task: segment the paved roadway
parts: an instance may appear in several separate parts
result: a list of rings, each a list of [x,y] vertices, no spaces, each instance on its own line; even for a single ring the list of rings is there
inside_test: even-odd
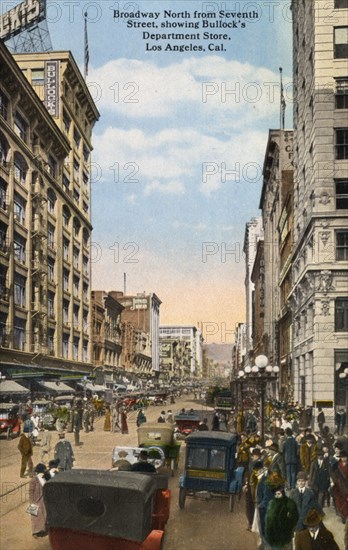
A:
[[[170,518],[167,525],[163,550],[255,550],[257,547],[255,535],[246,530],[246,523],[244,511],[244,498],[237,504],[233,513],[228,512],[228,501],[224,499],[204,501],[193,499],[187,499],[184,511],[178,508],[178,477],[183,468],[185,444],[183,442],[179,464],[179,468],[174,477],[168,481],[172,494]],[[17,447],[17,439],[10,441],[0,439],[1,507],[0,550],[51,550],[48,538],[34,539],[31,534],[31,523],[30,516],[24,512],[28,504],[28,481],[19,479],[20,456]],[[74,449],[76,461],[74,467],[105,469],[111,468],[112,449],[115,445],[136,446],[137,440],[135,419],[137,413],[131,412],[128,419],[129,435],[122,435],[103,431],[104,418],[97,419],[94,432],[86,434],[81,432],[81,446]],[[175,405],[163,407],[165,409],[171,408],[175,412],[183,407],[200,409],[203,414],[210,410],[187,397],[178,401]],[[337,542],[343,539],[343,526],[339,524],[331,511],[326,525],[335,532]],[[149,406],[146,411],[148,421],[156,421],[162,406]],[[40,447],[34,447],[34,464],[40,461]],[[53,448],[58,438],[56,432],[52,432],[52,440]],[[67,434],[66,438],[73,442],[73,434]]]

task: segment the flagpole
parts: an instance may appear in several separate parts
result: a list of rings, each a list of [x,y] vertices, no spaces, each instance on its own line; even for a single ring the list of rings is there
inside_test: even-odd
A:
[[[84,15],[84,77],[85,81],[88,74],[89,53],[88,39],[87,28],[87,12],[85,12]]]
[[[282,79],[282,67],[279,67],[280,77],[280,129],[284,130],[285,122],[285,112],[286,104],[284,96],[284,91]]]

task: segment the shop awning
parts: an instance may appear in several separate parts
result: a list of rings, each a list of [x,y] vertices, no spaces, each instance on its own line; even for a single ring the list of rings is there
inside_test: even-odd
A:
[[[0,382],[0,393],[5,394],[30,394],[30,390],[29,390],[23,386],[16,382],[12,380],[5,380]]]
[[[40,381],[39,384],[45,388],[55,393],[64,393],[69,392],[71,395],[71,393],[75,393],[73,389],[69,386],[63,383],[64,382],[46,381]]]

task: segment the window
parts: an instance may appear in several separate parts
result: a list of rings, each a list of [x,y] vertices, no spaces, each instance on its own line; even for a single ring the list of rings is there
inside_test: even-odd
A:
[[[62,184],[63,182],[63,190],[67,193],[69,193],[69,188],[70,184],[69,179],[66,175],[63,175]]]
[[[1,135],[0,138],[0,164],[6,168],[9,149],[9,147],[8,142],[3,139]]]
[[[78,149],[80,144],[81,138],[80,134],[79,133],[75,128],[74,130],[74,136],[73,136],[75,148]]]
[[[346,179],[336,179],[335,181],[336,199],[336,209],[348,209],[348,180]]]
[[[344,298],[336,298],[335,303],[335,331],[348,331],[348,297]]]
[[[69,261],[70,253],[69,255],[70,242],[68,239],[64,238],[63,239],[63,256],[64,260]]]
[[[84,332],[88,332],[88,311],[84,310],[83,313],[83,330]]]
[[[348,58],[348,26],[343,27],[338,27],[334,28],[334,59],[343,59]]]
[[[69,291],[69,283],[70,273],[68,269],[64,268],[63,271],[63,290],[65,291]]]
[[[337,129],[335,130],[336,138],[336,154],[335,158],[338,160],[348,159],[348,128],[340,128],[342,129]]]
[[[68,115],[64,109],[63,114],[63,123],[64,129],[66,133],[70,133],[69,132],[71,121]]]
[[[14,216],[15,220],[21,224],[25,224],[25,213],[26,203],[25,199],[21,197],[18,193],[14,192]]]
[[[26,278],[23,276],[15,272],[14,277],[14,301],[15,305],[19,306],[24,308],[26,305]]]
[[[47,261],[48,269],[48,280],[51,282],[53,282],[55,277],[55,259],[51,257],[48,257]]]
[[[83,245],[84,247],[88,247],[89,243],[89,233],[87,229],[85,227],[83,230]]]
[[[89,159],[90,153],[89,149],[84,145],[83,148],[83,156],[85,163],[88,163]]]
[[[14,161],[14,174],[15,180],[25,186],[26,180],[27,170],[27,166],[24,160],[17,155],[16,154]]]
[[[69,308],[70,302],[67,300],[63,300],[63,322],[66,324],[70,323],[69,322]]]
[[[54,350],[55,334],[55,330],[53,329],[49,329],[48,332],[48,347],[50,355],[54,355]]]
[[[63,338],[62,347],[63,358],[67,359],[68,358],[69,350],[69,335],[65,334],[63,334]]]
[[[49,291],[48,294],[48,314],[49,318],[54,319],[55,317],[55,309],[54,307],[55,295],[53,292]]]
[[[1,89],[0,92],[0,114],[6,121],[8,118],[8,99],[7,97]]]
[[[69,208],[65,205],[63,205],[62,213],[63,219],[63,225],[66,227],[70,226],[69,225],[71,214]]]
[[[76,269],[80,268],[79,267],[79,256],[80,252],[78,248],[74,246],[73,249],[73,264]]]
[[[74,276],[73,279],[73,291],[74,297],[78,297],[79,295],[79,278],[78,276]]]
[[[39,69],[32,69],[31,72],[31,78],[33,86],[38,85],[43,85],[44,83],[44,69]]]
[[[87,362],[88,360],[88,343],[85,339],[83,342],[83,354],[82,358],[83,362]]]
[[[87,194],[89,190],[89,178],[87,173],[83,172],[83,189]]]
[[[0,250],[3,252],[7,252],[8,248],[7,243],[7,233],[8,227],[4,223],[0,222]]]
[[[56,196],[52,189],[48,189],[47,194],[47,198],[48,212],[52,214],[56,213],[55,212]]]
[[[81,226],[80,222],[78,218],[74,217],[73,222],[73,228],[74,236],[77,237],[78,237],[80,230]]]
[[[83,202],[83,211],[87,214],[89,210],[89,209],[88,202],[87,204],[84,200]]]
[[[79,350],[79,338],[77,337],[75,337],[73,343],[73,356],[74,360],[78,360]]]
[[[334,8],[337,9],[348,9],[348,0],[334,0]]]
[[[73,323],[75,328],[78,328],[79,324],[79,306],[75,305],[74,304],[73,311]]]
[[[80,167],[78,162],[75,158],[74,160],[73,165],[73,171],[74,179],[77,183],[79,180],[79,169]]]
[[[4,180],[0,178],[0,208],[6,211],[8,209],[7,190],[7,184]]]
[[[25,253],[26,245],[26,240],[21,236],[16,233],[14,233],[14,244],[13,242],[14,250],[14,255],[16,260],[24,264],[26,260],[26,251]]]
[[[28,138],[28,124],[18,112],[16,112],[14,118],[14,130],[17,135],[25,142],[27,142]]]
[[[83,283],[83,299],[85,303],[88,303],[89,299],[89,288],[87,284],[85,283]]]
[[[49,222],[47,227],[48,239],[48,245],[52,248],[54,248],[55,238],[55,227],[50,223]]]
[[[48,161],[47,170],[50,175],[54,178],[56,178],[57,174],[57,169],[58,165],[56,159],[51,155],[48,156]]]
[[[23,351],[25,349],[26,333],[26,321],[15,317],[14,320],[13,343],[14,347],[15,348]]]
[[[73,198],[75,203],[79,204],[80,197],[80,193],[74,188],[73,194]]]
[[[87,259],[84,255],[83,257],[83,274],[85,275],[89,275],[89,266],[88,257]]]
[[[336,234],[336,260],[339,261],[348,261],[348,231],[337,231]]]
[[[344,78],[336,78],[335,102],[335,108],[338,109],[348,109],[348,78],[346,77]]]

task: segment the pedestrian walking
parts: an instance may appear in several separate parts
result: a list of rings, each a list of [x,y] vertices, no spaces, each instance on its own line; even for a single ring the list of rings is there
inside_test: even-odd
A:
[[[273,485],[274,497],[269,503],[266,511],[265,530],[265,538],[272,550],[292,550],[292,539],[295,527],[299,518],[297,507],[294,501],[285,495],[285,480],[277,486]]]
[[[318,410],[317,421],[320,433],[324,432],[323,431],[323,427],[325,423],[325,415],[321,407],[318,407]]]
[[[316,498],[315,494],[307,485],[307,476],[305,472],[299,472],[297,475],[297,487],[291,491],[290,490],[289,496],[296,504],[299,514],[299,518],[296,526],[294,531],[299,531],[305,528],[304,523],[306,516],[311,509],[315,509],[319,514],[323,513],[322,509]]]
[[[75,459],[73,449],[71,443],[65,439],[65,431],[58,434],[59,438],[60,438],[55,447],[54,454],[54,459],[59,460],[59,469],[63,471],[71,470],[73,466]]]
[[[339,550],[339,547],[335,541],[333,535],[322,523],[322,516],[314,509],[310,509],[304,520],[305,528],[302,530],[296,533],[295,540],[295,550]]]
[[[340,516],[343,523],[346,523],[348,516],[348,459],[346,451],[341,450],[339,456],[339,460],[332,467],[331,471],[331,475],[333,483],[332,492],[336,509],[336,513]]]
[[[41,430],[42,434],[40,443],[41,451],[41,462],[45,463],[46,462],[47,462],[49,458],[49,454],[51,451],[51,443],[52,435],[47,428],[41,428]]]
[[[172,424],[174,423],[174,419],[173,414],[171,409],[170,408],[167,412],[166,417],[166,422]]]
[[[104,431],[110,431],[111,427],[111,414],[110,407],[106,407],[104,425]]]
[[[166,421],[166,415],[165,411],[161,411],[160,415],[157,420],[157,422],[161,423],[165,423]]]
[[[49,478],[49,475],[45,464],[39,462],[34,469],[34,475],[29,484],[29,497],[30,505],[28,509],[27,509],[31,515],[32,534],[35,538],[42,537],[47,535],[46,526],[46,511],[43,496],[43,486]]]
[[[319,450],[316,458],[313,462],[310,469],[308,484],[309,486],[314,492],[318,500],[319,504],[323,507],[325,503],[330,501],[329,489],[330,487],[330,474],[331,468],[329,458],[324,458],[324,452],[321,450]]]
[[[298,444],[290,428],[285,428],[285,434],[286,438],[283,445],[283,455],[285,466],[285,473],[287,482],[290,489],[294,489],[296,485],[296,477],[298,465]]]
[[[304,441],[300,446],[300,458],[301,468],[303,472],[304,470],[308,476],[310,469],[312,463],[315,459],[317,455],[317,444],[315,438],[312,434],[306,434]]]
[[[343,435],[346,423],[346,413],[344,409],[345,408],[340,408],[336,413],[335,418],[336,430],[338,435]]]
[[[73,411],[72,420],[72,428],[74,435],[74,441],[76,446],[80,446],[80,432],[82,428],[82,421],[83,411],[81,407],[75,407]]]
[[[24,478],[26,474],[27,475],[32,475],[33,467],[32,454],[33,456],[33,446],[30,438],[30,434],[27,427],[24,425],[24,431],[19,440],[18,446],[21,456],[20,478]],[[27,467],[28,469],[27,474],[25,472]]]
[[[270,460],[269,459],[268,468],[269,472],[277,472],[280,476],[285,477],[285,468],[283,456],[279,452],[279,447],[276,443],[272,443],[268,448],[268,452]]]
[[[214,413],[212,424],[212,430],[215,431],[219,431],[220,429],[220,419],[218,414],[216,410]]]
[[[122,407],[120,412],[121,424],[121,433],[124,434],[128,434],[129,432],[128,433],[127,415],[126,409],[123,407]]]
[[[146,423],[147,419],[142,408],[138,412],[136,422],[137,427],[141,426],[142,424]]]

